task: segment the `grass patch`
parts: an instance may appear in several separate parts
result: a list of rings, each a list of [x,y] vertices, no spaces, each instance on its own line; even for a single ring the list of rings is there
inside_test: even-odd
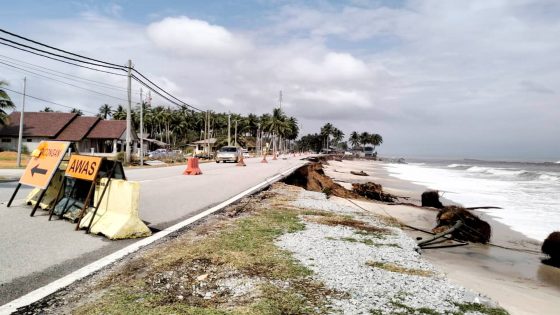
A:
[[[391,301],[392,306],[396,307],[397,308],[401,310],[393,313],[393,314],[398,315],[416,314],[433,315],[440,315],[442,314],[433,309],[425,307],[418,308],[414,308],[397,301]]]
[[[429,271],[418,269],[412,269],[406,268],[390,263],[385,263],[379,262],[370,261],[366,262],[366,264],[371,267],[382,269],[392,272],[401,273],[405,274],[412,275],[427,277],[431,276],[434,274],[430,271]]]
[[[318,210],[313,210],[305,209],[307,210],[302,210],[301,213],[302,215],[315,216],[322,216],[331,217],[336,215],[335,213],[326,211]]]
[[[508,315],[509,313],[505,310],[503,308],[497,307],[491,307],[478,303],[455,303],[455,304],[459,309],[460,313],[454,313],[454,315],[457,315],[469,312],[478,312],[483,314],[494,315]]]
[[[98,299],[79,308],[77,314],[201,314],[205,315],[230,314],[323,314],[326,308],[325,296],[333,296],[337,293],[312,280],[309,276],[311,271],[299,263],[286,251],[280,249],[274,245],[274,240],[281,235],[302,230],[305,226],[298,218],[300,211],[280,208],[252,212],[249,217],[230,219],[229,223],[220,223],[218,228],[203,227],[208,231],[208,235],[195,239],[178,239],[158,249],[148,253],[135,263],[136,259],[124,266],[119,272],[106,276],[114,280],[104,282],[108,291]],[[231,274],[232,269],[235,274],[258,281],[251,294],[246,296],[231,298],[228,291],[222,291],[209,298],[204,296],[204,292],[209,292],[219,287],[216,283],[225,274]],[[203,282],[196,279],[203,274],[208,275]]]
[[[314,217],[308,218],[308,220],[317,223],[332,226],[345,226],[369,233],[373,233],[384,234],[388,233],[388,230],[370,225],[368,223],[354,219],[350,216],[346,216],[334,215],[335,216],[319,217]]]

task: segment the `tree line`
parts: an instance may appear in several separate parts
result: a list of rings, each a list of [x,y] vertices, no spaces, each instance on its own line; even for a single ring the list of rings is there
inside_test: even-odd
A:
[[[324,149],[331,150],[335,149],[340,150],[347,150],[351,149],[358,150],[363,150],[368,145],[373,146],[373,150],[384,142],[381,135],[376,133],[362,132],[360,133],[356,131],[351,132],[348,141],[343,141],[345,134],[331,123],[327,123],[320,128],[320,133],[303,135],[297,142],[297,148],[300,150],[320,152]],[[347,146],[350,141],[351,147]]]
[[[274,108],[271,114],[266,113],[259,116],[254,114],[243,115],[235,113],[226,113],[210,112],[208,136],[205,134],[206,112],[197,112],[183,108],[178,109],[162,106],[153,106],[143,103],[143,121],[145,137],[158,140],[166,143],[175,148],[182,147],[195,141],[210,138],[216,138],[218,146],[227,145],[228,125],[228,116],[231,123],[231,141],[234,141],[235,128],[237,125],[237,140],[238,144],[245,147],[249,144],[255,146],[258,139],[271,145],[275,144],[278,149],[286,149],[292,141],[298,137],[299,127],[297,119],[286,115],[282,109]],[[105,119],[126,120],[126,109],[120,104],[114,110],[109,104],[104,104],[99,109],[98,117]],[[140,104],[131,110],[132,123],[136,130],[140,130]]]

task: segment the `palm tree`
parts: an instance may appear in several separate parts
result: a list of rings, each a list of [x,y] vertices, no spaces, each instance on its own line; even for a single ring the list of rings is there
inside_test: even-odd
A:
[[[122,105],[118,105],[116,110],[113,112],[112,117],[115,120],[125,120],[127,117],[127,113],[126,111]]]
[[[326,123],[322,128],[321,126],[320,134],[324,137],[327,150],[329,149],[329,138],[331,134],[332,134],[335,127],[330,123]]]
[[[111,105],[105,104],[99,108],[99,112],[98,116],[101,118],[105,119],[105,120],[111,117],[112,111]]]
[[[353,131],[350,135],[349,140],[353,147],[356,147],[360,145],[361,143],[360,139],[360,135],[355,131]]]
[[[375,149],[375,147],[380,145],[383,143],[383,139],[381,135],[375,133],[370,135],[370,142],[373,146],[374,151]]]
[[[51,108],[47,106],[48,107],[46,107],[42,110],[39,112],[54,112]]]
[[[344,137],[344,133],[339,129],[335,127],[332,132],[333,140],[333,142],[336,146]]]
[[[83,114],[83,113],[80,109],[74,108],[73,107],[70,111],[70,113],[73,113],[79,115],[77,116],[82,116]]]
[[[360,141],[362,145],[363,146],[365,151],[365,145],[371,143],[371,135],[367,132],[362,132],[360,135]]]
[[[3,81],[0,81],[0,125],[4,125],[7,117],[7,112],[6,114],[5,109],[14,109],[15,107],[9,96],[6,91],[1,87],[4,86],[8,86],[7,82]]]

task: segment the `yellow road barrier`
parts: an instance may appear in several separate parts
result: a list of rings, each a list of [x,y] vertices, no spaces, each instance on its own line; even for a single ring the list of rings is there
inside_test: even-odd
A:
[[[47,210],[53,208],[57,200],[59,191],[62,184],[64,172],[63,170],[57,170],[53,176],[51,183],[48,187],[46,193],[38,206],[44,210]],[[41,189],[35,187],[28,195],[26,199],[26,203],[34,206],[37,202],[41,193]]]
[[[93,221],[91,228],[92,233],[105,235],[108,239],[118,239],[144,237],[151,235],[151,231],[140,219],[138,214],[139,204],[139,194],[140,184],[136,182],[115,179],[111,179],[109,185]],[[95,186],[95,199],[93,205],[97,205],[103,189],[107,184],[107,178],[102,178],[99,185]],[[93,216],[94,209],[90,207],[90,210],[80,222],[80,228],[87,228]]]

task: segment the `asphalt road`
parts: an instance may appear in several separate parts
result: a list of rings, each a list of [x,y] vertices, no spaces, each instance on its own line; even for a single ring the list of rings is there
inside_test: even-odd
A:
[[[118,250],[136,241],[132,240],[111,241],[101,236],[87,235],[82,231],[74,231],[74,225],[64,220],[47,221],[48,215],[45,211],[38,211],[34,217],[28,216],[32,208],[24,204],[24,199],[30,189],[22,188],[11,207],[7,209],[6,205],[17,183],[13,182],[0,182],[0,306],[12,300],[74,271],[102,257]],[[132,169],[126,170],[127,179],[141,182],[140,201],[140,218],[149,224],[152,229],[163,229],[205,210],[290,168],[305,163],[297,158],[291,157],[262,164],[259,159],[245,159],[247,167],[238,167],[234,163],[226,164],[209,163],[199,164],[204,175],[196,176],[181,175],[186,166]]]

